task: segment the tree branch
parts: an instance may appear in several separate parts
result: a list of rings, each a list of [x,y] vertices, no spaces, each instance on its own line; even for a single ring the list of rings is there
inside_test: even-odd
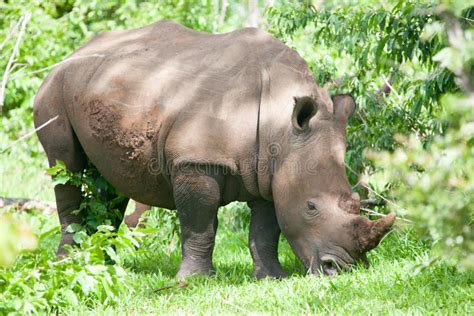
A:
[[[8,33],[5,38],[0,45],[0,52],[1,52],[6,44],[10,39],[14,33],[16,33],[19,24],[23,17],[22,16],[18,22],[19,23],[14,23],[11,27]]]
[[[391,91],[392,91],[390,87],[393,79],[391,75],[388,79],[385,79],[383,84],[379,89],[376,94],[376,99],[379,100],[389,95]]]
[[[28,72],[24,73],[21,72],[25,67],[22,68],[16,72],[12,74],[11,79],[17,79],[22,77],[36,74],[48,70],[57,66],[71,61],[72,60],[95,57],[105,57],[105,55],[103,54],[90,54],[92,55],[88,55],[80,56],[70,57],[62,61],[42,68]]]
[[[15,144],[33,135],[38,131],[45,127],[56,120],[59,116],[60,115],[56,115],[56,116],[50,119],[49,120],[38,127],[19,138],[0,150],[0,154],[4,152]]]
[[[221,6],[221,10],[219,18],[219,23],[220,25],[223,24],[225,20],[226,12],[228,5],[228,1],[226,0],[222,0]]]
[[[378,206],[382,206],[386,205],[386,201],[382,200],[368,199],[364,200],[361,200],[361,207],[366,208],[368,208]]]
[[[2,78],[2,82],[0,88],[0,112],[2,111],[4,103],[5,91],[9,75],[15,61],[15,57],[19,49],[20,44],[27,25],[31,17],[31,13],[27,13],[26,15],[20,18],[17,24],[17,28],[19,27],[20,29],[14,48],[8,62]]]
[[[13,207],[20,211],[26,211],[39,210],[48,213],[52,213],[56,212],[56,207],[53,203],[42,201],[23,198],[10,198],[0,197],[0,208],[6,207],[8,206]]]

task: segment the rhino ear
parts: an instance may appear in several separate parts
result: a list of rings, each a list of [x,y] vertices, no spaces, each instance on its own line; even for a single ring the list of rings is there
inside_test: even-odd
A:
[[[332,96],[332,99],[334,107],[334,113],[337,119],[344,123],[347,123],[350,117],[354,114],[356,106],[356,104],[354,98],[349,94],[340,94]]]
[[[307,130],[309,127],[309,123],[312,117],[316,116],[317,110],[317,105],[315,101],[312,97],[307,96],[303,97],[294,97],[295,103],[292,116],[292,124],[296,130],[301,131]]]

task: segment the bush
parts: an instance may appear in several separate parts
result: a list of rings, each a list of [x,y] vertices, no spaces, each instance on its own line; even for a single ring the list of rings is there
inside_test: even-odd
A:
[[[118,227],[123,219],[123,204],[128,202],[128,199],[111,186],[90,162],[84,171],[79,173],[74,173],[66,169],[65,163],[57,159],[56,165],[48,169],[48,173],[53,177],[53,186],[68,184],[81,188],[82,196],[84,197],[78,210],[73,211],[77,214],[82,212],[83,222],[75,224],[72,228],[74,231],[83,230],[90,234],[95,233],[100,225],[106,225]]]
[[[69,256],[58,261],[54,251],[59,237],[57,224],[51,222],[51,217],[37,214],[29,215],[24,213],[10,214],[2,214],[30,224],[34,229],[40,246],[35,251],[25,252],[20,255],[11,267],[0,268],[0,314],[16,313],[25,314],[35,314],[41,312],[57,312],[63,308],[77,305],[79,301],[88,300],[90,304],[98,302],[110,305],[114,304],[114,298],[125,291],[128,286],[125,280],[127,272],[122,267],[123,255],[130,257],[134,256],[134,251],[145,234],[137,231],[130,231],[124,226],[117,230],[110,226],[98,226],[98,232],[89,237],[82,231],[78,232],[76,238],[80,243],[80,248],[71,248]],[[116,264],[110,264],[110,257]]]
[[[270,31],[303,53],[314,73],[316,81],[334,91],[352,92],[356,97],[359,111],[350,123],[348,134],[349,148],[346,159],[351,182],[374,198],[379,199],[383,192],[403,207],[390,206],[401,215],[413,217],[415,225],[424,237],[430,238],[435,243],[435,252],[460,263],[461,268],[472,268],[473,175],[471,171],[473,160],[473,78],[474,71],[473,26],[474,8],[467,2],[406,1],[402,0],[385,3],[368,0],[354,2],[349,0],[341,2],[324,2],[318,9],[309,2],[299,2],[269,9]],[[375,172],[376,176],[369,177],[369,184],[360,174],[371,174]],[[368,149],[371,153],[372,161],[362,154]],[[395,135],[412,135],[407,138]],[[383,154],[375,155],[380,150]]]
[[[436,118],[442,109],[438,99],[446,92],[458,91],[451,72],[438,67],[432,58],[447,42],[441,35],[422,38],[424,27],[439,20],[434,13],[435,5],[433,1],[395,1],[384,4],[377,1],[366,0],[353,5],[343,2],[326,2],[317,8],[307,2],[301,2],[269,9],[270,30],[303,54],[314,74],[316,82],[329,88],[333,92],[350,92],[355,96],[358,107],[355,117],[351,119],[348,131],[349,150],[347,156],[347,162],[358,174],[349,173],[351,182],[355,184],[359,180],[357,175],[372,164],[362,156],[365,147],[377,150],[394,150],[397,145],[393,138],[395,134],[416,132],[425,144],[435,135],[443,131],[443,127]]]
[[[0,213],[0,267],[5,266],[9,266],[13,264],[18,254],[22,251],[35,249],[37,245],[37,239],[33,234],[29,225],[17,219],[11,214]]]
[[[416,227],[420,230],[422,236],[428,237],[434,244],[435,255],[440,256],[458,265],[461,269],[474,270],[474,232],[472,228],[474,217],[474,81],[472,75],[474,71],[474,28],[470,25],[465,25],[446,7],[442,7],[440,13],[446,18],[439,32],[448,36],[450,45],[439,52],[434,59],[457,75],[457,81],[463,92],[443,96],[441,104],[445,110],[441,118],[449,128],[441,135],[425,146],[415,134],[408,137],[398,137],[402,146],[392,153],[371,154],[372,158],[379,171],[376,177],[384,177],[385,181],[393,184],[393,194],[401,205],[407,209],[406,213],[414,218]],[[463,11],[456,7],[450,7],[454,12]],[[474,15],[474,9],[471,9],[470,15]]]

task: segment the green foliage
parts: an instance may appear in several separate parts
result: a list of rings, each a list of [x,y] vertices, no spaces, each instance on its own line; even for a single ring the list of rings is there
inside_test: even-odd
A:
[[[214,262],[217,272],[213,278],[193,277],[179,283],[174,277],[180,262],[180,247],[170,247],[171,241],[167,236],[172,236],[173,225],[162,226],[163,221],[171,220],[176,214],[160,210],[151,210],[144,228],[137,231],[147,235],[136,239],[141,247],[134,251],[134,256],[124,249],[115,250],[120,259],[118,266],[126,270],[124,276],[99,259],[88,259],[85,249],[76,259],[58,262],[53,257],[54,248],[59,239],[57,223],[54,215],[37,213],[17,213],[21,222],[26,220],[40,238],[40,248],[31,255],[19,258],[15,267],[0,270],[0,314],[27,314],[27,312],[39,314],[54,313],[63,314],[224,314],[260,313],[283,314],[307,313],[314,314],[394,313],[403,314],[468,314],[471,308],[473,273],[459,273],[448,264],[441,262],[435,266],[413,271],[413,265],[419,266],[429,257],[429,243],[423,242],[408,230],[397,230],[388,235],[377,250],[369,253],[370,269],[360,268],[333,278],[316,278],[306,275],[287,242],[282,238],[280,245],[280,261],[292,277],[284,280],[267,280],[257,281],[251,278],[252,265],[247,243],[248,226],[241,230],[234,219],[246,208],[241,204],[235,204],[222,210],[219,214],[219,228],[216,242]],[[93,275],[88,266],[101,266],[93,271],[108,269],[110,274],[118,274],[113,285],[123,289],[116,294],[108,294],[108,299],[103,302],[95,292],[100,291],[105,272]],[[85,295],[79,280],[84,283],[90,282],[93,286]],[[113,236],[104,243],[100,237],[101,248],[106,248],[115,238],[123,238],[119,236]],[[43,264],[44,257],[50,258],[48,267]],[[93,277],[98,283],[92,282],[89,277]],[[109,232],[99,233],[108,236]]]
[[[153,207],[141,219],[141,225],[145,225],[147,233],[153,233],[153,237],[145,240],[142,247],[139,249],[137,254],[146,254],[151,249],[155,249],[167,257],[173,252],[180,248],[180,231],[179,220],[176,211]]]
[[[414,135],[405,140],[399,140],[405,145],[392,153],[373,155],[376,166],[383,170],[380,175],[394,184],[392,193],[413,219],[422,236],[429,236],[434,243],[435,254],[444,256],[453,263],[458,263],[461,268],[474,269],[474,232],[472,228],[474,216],[474,158],[474,134],[473,121],[457,130],[450,130],[443,136],[437,137],[432,143],[427,150]],[[456,98],[446,99],[452,107],[458,107],[464,102]]]
[[[350,170],[351,182],[360,183],[359,174],[365,169],[368,174],[378,170],[378,175],[370,179],[372,185],[377,184],[381,190],[391,189],[390,196],[403,206],[398,214],[411,216],[422,236],[429,236],[435,245],[435,252],[458,262],[460,267],[472,269],[473,236],[472,231],[473,197],[472,186],[474,182],[472,171],[473,143],[471,130],[473,116],[472,97],[453,97],[453,93],[460,93],[460,87],[472,91],[472,77],[474,73],[473,24],[474,7],[472,2],[430,1],[398,1],[385,2],[367,1],[357,5],[335,2],[327,2],[317,9],[307,1],[269,9],[270,30],[289,44],[304,52],[304,56],[313,70],[318,84],[325,84],[335,91],[351,91],[356,97],[360,112],[351,121],[348,132],[350,148],[346,157]],[[373,161],[368,161],[362,153],[368,149],[372,151],[389,150],[382,155],[372,155]],[[408,142],[402,137],[393,137],[398,134],[405,135],[412,134]],[[303,42],[313,43],[308,48]],[[454,30],[453,24],[460,25]]]
[[[76,214],[83,213],[83,223],[79,224],[72,228],[74,230],[80,230],[84,229],[89,233],[94,233],[100,225],[111,225],[115,227],[119,226],[123,218],[123,214],[119,207],[124,207],[124,203],[128,203],[128,199],[121,194],[112,186],[105,179],[90,162],[88,166],[82,173],[74,173],[68,170],[62,161],[57,160],[56,165],[48,169],[48,173],[53,177],[53,186],[68,184],[81,188],[83,199],[78,210],[74,211]]]
[[[54,250],[58,240],[58,227],[51,222],[51,215],[7,213],[2,215],[13,217],[22,222],[26,222],[32,227],[39,242],[38,250],[21,254],[12,266],[5,268],[0,268],[0,314],[16,313],[21,314],[35,314],[39,312],[56,312],[62,308],[70,306],[75,306],[80,302],[87,304],[102,304],[113,305],[117,297],[129,289],[125,279],[127,274],[121,265],[124,255],[130,257],[134,255],[134,251],[143,237],[144,233],[129,231],[126,227],[122,227],[117,231],[111,226],[98,226],[98,232],[89,237],[82,231],[78,232],[76,240],[80,241],[80,248],[71,248],[69,257],[57,261]],[[115,265],[107,264],[107,258],[111,258],[115,261]]]
[[[373,154],[372,158],[380,171],[376,176],[394,184],[393,193],[400,203],[414,219],[417,227],[423,236],[427,236],[433,241],[435,254],[441,256],[464,269],[474,270],[474,232],[473,228],[474,212],[474,99],[473,78],[465,75],[474,72],[474,27],[463,29],[456,17],[448,14],[449,23],[450,45],[439,52],[434,59],[458,75],[458,80],[466,93],[443,96],[442,103],[445,111],[441,117],[449,127],[445,133],[436,137],[428,146],[424,146],[415,134],[405,138],[400,137],[400,142],[404,145],[392,153]],[[455,40],[452,34],[457,34]]]
[[[426,142],[443,130],[436,118],[441,109],[439,99],[444,93],[457,90],[452,72],[437,67],[431,58],[446,45],[446,38],[433,33],[429,36],[422,32],[428,24],[439,20],[434,13],[434,1],[405,1],[401,0],[384,3],[369,1],[353,6],[336,2],[328,2],[318,10],[307,2],[298,3],[269,9],[270,30],[289,44],[302,51],[315,76],[315,80],[321,85],[326,85],[335,92],[350,92],[355,95],[358,106],[358,113],[352,120],[348,131],[350,147],[347,162],[359,173],[371,164],[361,156],[365,148],[393,150],[397,145],[392,136],[398,133],[406,134],[415,131]],[[355,175],[351,175],[351,180],[354,184],[358,180]],[[307,48],[307,42],[312,44]]]
[[[24,222],[20,221],[10,214],[0,213],[0,267],[12,265],[20,252],[26,250],[32,250],[36,248],[37,244],[36,238],[32,233],[30,226]]]

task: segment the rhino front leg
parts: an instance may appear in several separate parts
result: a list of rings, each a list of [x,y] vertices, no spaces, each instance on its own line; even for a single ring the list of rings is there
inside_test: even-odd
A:
[[[180,222],[182,241],[182,262],[179,270],[177,274],[178,277],[183,277],[194,274],[212,275],[214,271],[212,260],[216,231],[218,226],[217,213],[220,202],[221,187],[223,182],[223,177],[218,175],[208,175],[189,166],[185,168],[181,168],[173,178],[173,183],[174,197]]]
[[[267,277],[280,278],[286,277],[287,273],[283,269],[278,259],[278,247],[279,237],[281,232],[277,220],[273,203],[266,201],[254,201],[249,203],[251,210],[251,216],[249,240],[249,247],[254,263],[254,269],[253,276],[259,279]]]

